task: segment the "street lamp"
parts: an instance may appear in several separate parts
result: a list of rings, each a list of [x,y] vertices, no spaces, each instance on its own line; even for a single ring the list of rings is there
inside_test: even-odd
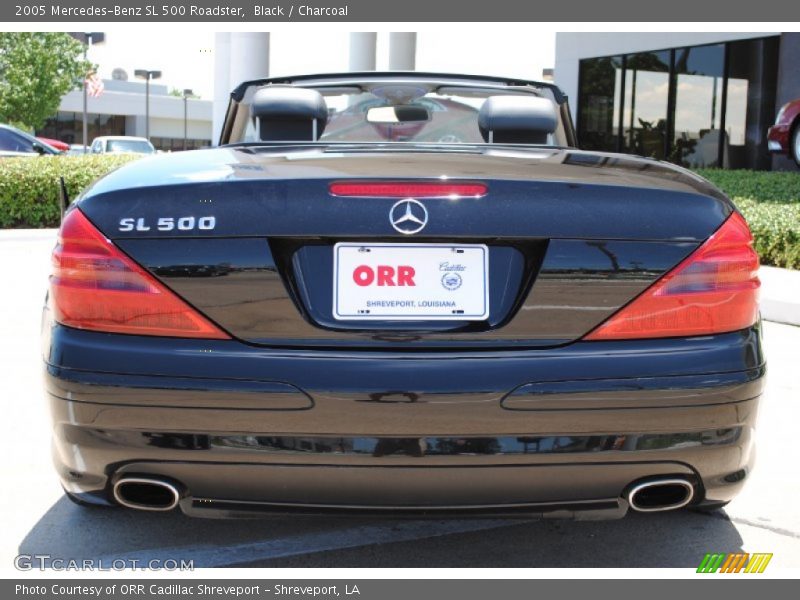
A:
[[[138,78],[146,80],[146,92],[145,137],[149,140],[149,99],[150,79],[159,79],[163,73],[159,70],[154,70],[136,69],[133,74]]]
[[[105,34],[101,32],[83,32],[70,34],[84,45],[84,61],[87,61],[88,49],[94,44],[104,43]],[[88,150],[88,146],[87,142],[88,134],[88,112],[87,107],[88,103],[87,94],[86,76],[84,76],[83,86],[83,111],[82,134],[82,138],[85,154]]]
[[[184,130],[183,151],[187,150],[188,132],[188,98],[194,95],[192,89],[184,89],[183,92],[184,114]]]

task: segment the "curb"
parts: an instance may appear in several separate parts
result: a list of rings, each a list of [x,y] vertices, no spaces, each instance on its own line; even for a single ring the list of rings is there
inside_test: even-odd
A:
[[[51,240],[55,243],[59,229],[51,228],[45,229],[0,229],[0,242],[20,242],[43,241],[47,241]]]
[[[763,266],[759,269],[759,276],[762,282],[760,307],[761,315],[764,320],[792,325],[800,326],[800,271]]]

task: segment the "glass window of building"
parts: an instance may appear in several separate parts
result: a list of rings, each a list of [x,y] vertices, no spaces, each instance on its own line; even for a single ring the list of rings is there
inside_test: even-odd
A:
[[[667,122],[670,81],[670,51],[636,53],[627,57],[625,63],[625,85],[624,89],[622,126],[623,152],[662,159],[666,157],[667,147]]]
[[[713,167],[748,169],[770,169],[771,160],[766,144],[766,130],[774,120],[780,36],[581,60],[577,114],[579,144],[585,149],[623,152],[669,160],[692,168]]]
[[[580,66],[580,76],[578,134],[583,149],[598,150],[617,149],[618,145],[618,128],[620,109],[620,93],[623,72],[622,57],[606,57],[581,61]]]
[[[55,117],[48,119],[43,127],[37,130],[36,134],[46,137],[59,140],[69,144],[82,144],[82,113],[60,111]],[[119,115],[110,115],[89,113],[87,121],[88,140],[87,145],[91,144],[94,138],[101,136],[125,135],[125,116]]]
[[[176,152],[185,150],[192,150],[211,147],[211,140],[207,139],[187,139],[184,146],[184,138],[151,137],[150,140],[156,149],[163,152]]]
[[[676,49],[674,67],[675,78],[674,87],[674,132],[672,138],[672,146],[669,158],[674,162],[693,168],[718,166],[720,147],[724,148],[727,144],[726,135],[720,135],[724,79],[725,55],[724,44]]]

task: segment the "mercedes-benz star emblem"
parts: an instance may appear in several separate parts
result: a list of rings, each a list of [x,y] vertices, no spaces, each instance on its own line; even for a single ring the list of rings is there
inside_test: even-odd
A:
[[[428,212],[424,205],[420,202],[412,198],[408,198],[396,202],[392,207],[390,213],[390,221],[394,229],[400,233],[409,235],[417,233],[425,227],[428,221]]]

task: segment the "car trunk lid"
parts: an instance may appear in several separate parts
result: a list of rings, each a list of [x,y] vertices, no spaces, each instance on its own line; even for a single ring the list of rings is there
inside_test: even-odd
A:
[[[291,149],[219,149],[157,162],[144,160],[99,182],[80,203],[82,210],[117,245],[226,331],[251,343],[290,347],[332,347],[418,349],[483,347],[510,348],[551,346],[579,339],[644,290],[705,240],[732,210],[729,202],[701,179],[655,161],[554,149],[485,148],[428,150],[300,147]],[[394,257],[410,256],[411,245],[441,251],[485,249],[488,310],[480,319],[448,319],[338,318],[334,311],[336,251],[342,244],[369,250],[389,243],[398,249]],[[427,212],[425,226],[411,235],[394,227],[393,208],[406,198],[332,195],[330,186],[343,182],[479,182],[487,187],[484,196],[413,198]]]

